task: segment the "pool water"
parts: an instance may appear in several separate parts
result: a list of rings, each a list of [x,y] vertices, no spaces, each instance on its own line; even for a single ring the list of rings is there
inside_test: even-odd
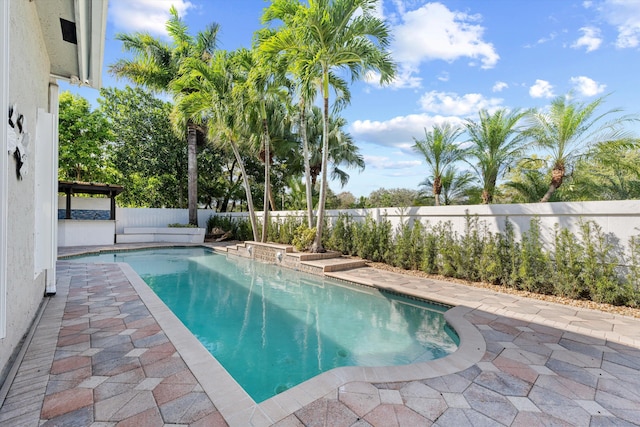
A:
[[[217,254],[206,248],[166,248],[82,256],[73,260],[84,262],[127,262],[256,402],[260,402],[323,372],[341,366],[386,366],[408,364],[442,358],[456,350],[459,341],[454,331],[449,328],[443,316],[446,307],[380,292],[372,288],[344,283],[242,258]]]

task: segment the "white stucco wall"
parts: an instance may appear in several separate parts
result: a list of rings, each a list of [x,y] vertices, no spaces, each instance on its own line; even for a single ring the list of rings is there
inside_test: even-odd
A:
[[[7,171],[3,171],[8,186],[6,207],[7,215],[7,281],[6,336],[0,340],[0,367],[4,367],[23,336],[27,331],[43,298],[45,282],[44,274],[35,274],[35,242],[34,238],[35,222],[35,168],[34,159],[37,108],[48,110],[48,91],[50,63],[46,51],[34,2],[23,0],[1,0],[9,3],[9,80],[8,103],[17,105],[18,111],[25,116],[25,130],[30,136],[28,173],[20,181],[16,178],[14,158],[9,158]],[[3,118],[8,112],[3,108]],[[1,155],[7,155],[6,150]]]
[[[115,237],[115,221],[109,220],[64,220],[58,220],[58,237],[57,241],[58,247],[85,246],[106,245],[110,245],[114,243]]]

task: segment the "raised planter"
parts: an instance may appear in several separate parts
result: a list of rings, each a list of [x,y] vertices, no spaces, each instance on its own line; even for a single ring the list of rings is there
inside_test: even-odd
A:
[[[124,228],[124,233],[116,235],[116,243],[152,243],[156,242],[175,243],[204,243],[205,232],[204,228],[171,227],[135,227],[131,228]]]

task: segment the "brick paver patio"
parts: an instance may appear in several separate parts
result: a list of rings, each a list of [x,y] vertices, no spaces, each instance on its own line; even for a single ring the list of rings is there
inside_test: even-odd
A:
[[[256,425],[300,426],[437,426],[640,425],[640,319],[569,307],[433,280],[412,278],[365,267],[334,274],[340,278],[397,289],[450,303],[463,304],[473,308],[465,317],[478,328],[486,342],[486,352],[480,361],[457,373],[419,381],[387,383],[350,382],[279,420],[256,421]],[[225,420],[184,359],[179,343],[172,343],[118,265],[58,262],[58,295],[48,299],[30,343],[0,411],[0,426],[143,426],[182,425],[205,426],[246,425],[236,420]]]

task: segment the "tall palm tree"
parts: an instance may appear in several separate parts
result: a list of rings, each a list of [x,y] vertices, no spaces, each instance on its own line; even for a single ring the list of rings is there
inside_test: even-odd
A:
[[[166,24],[166,29],[173,42],[171,45],[153,37],[147,33],[117,34],[116,39],[122,41],[125,50],[134,54],[133,59],[120,59],[109,67],[109,71],[119,77],[125,77],[137,84],[144,86],[156,91],[167,92],[174,96],[178,95],[172,87],[171,83],[182,75],[181,67],[184,60],[188,58],[206,61],[211,57],[216,48],[216,42],[219,26],[216,22],[210,24],[195,36],[189,35],[187,27],[180,17],[175,7],[171,5],[170,12],[170,17]],[[185,128],[188,148],[188,198],[189,224],[197,225],[197,140],[198,130],[191,118],[175,115],[176,119],[183,122],[180,131],[184,136]]]
[[[540,201],[547,202],[555,191],[560,187],[567,176],[567,171],[572,168],[579,159],[585,156],[590,148],[594,148],[600,144],[632,144],[634,139],[631,133],[624,128],[624,124],[639,120],[634,116],[613,117],[607,121],[602,120],[622,111],[618,109],[613,109],[597,114],[596,111],[604,101],[604,96],[586,104],[571,100],[570,95],[556,97],[552,102],[548,111],[539,111],[530,115],[528,133],[537,145],[544,149],[550,157],[551,169],[551,177],[548,189]]]
[[[322,86],[322,76],[321,69],[315,65],[313,60],[303,56],[313,52],[301,52],[295,49],[275,50],[272,45],[264,42],[275,35],[277,31],[270,29],[263,29],[258,34],[261,50],[283,57],[284,62],[288,65],[288,73],[292,75],[294,83],[294,99],[297,99],[297,127],[303,151],[303,161],[307,207],[307,222],[309,228],[313,227],[313,191],[314,187],[312,170],[309,159],[316,154],[309,145],[309,139],[307,135],[307,123],[312,112],[313,104]],[[262,18],[263,23],[280,21],[285,24],[279,28],[289,34],[302,20],[299,15],[304,15],[305,10],[298,0],[273,0],[270,6],[266,8]],[[347,82],[330,70],[329,75],[329,84],[337,94],[333,104],[333,112],[338,111],[350,103],[350,95]]]
[[[333,70],[347,71],[354,81],[361,78],[369,71],[379,72],[381,84],[389,82],[395,75],[395,66],[387,50],[390,41],[389,26],[374,14],[378,0],[310,0],[307,8],[296,1],[285,2],[289,12],[290,20],[283,20],[285,28],[263,42],[263,48],[273,53],[289,51],[297,58],[298,67],[305,70],[304,76],[322,75],[322,90],[324,123],[322,153],[322,172],[320,196],[316,226],[317,231],[316,238],[312,247],[312,252],[325,252],[321,241],[324,222],[324,209],[327,193],[327,168],[329,153],[329,118],[330,74]]]
[[[470,165],[474,168],[482,183],[482,204],[492,203],[498,179],[502,177],[507,168],[524,152],[525,135],[516,126],[527,113],[518,109],[511,111],[500,109],[491,114],[483,108],[479,113],[479,121],[467,120],[465,126],[471,145],[468,149]]]
[[[185,117],[190,117],[196,125],[200,125],[207,129],[207,138],[215,144],[223,145],[228,144],[231,148],[242,176],[254,241],[258,241],[258,230],[248,176],[240,152],[239,144],[246,133],[247,124],[246,115],[247,95],[242,73],[238,73],[237,62],[233,60],[233,55],[223,51],[216,51],[208,63],[195,59],[186,59],[183,64],[183,75],[173,83],[178,93],[176,100],[176,110]]]
[[[456,143],[456,139],[461,135],[464,129],[446,123],[435,125],[430,132],[425,128],[425,138],[421,140],[414,138],[414,150],[422,154],[430,169],[432,180],[432,192],[434,199],[435,206],[440,206],[440,195],[442,191],[442,176],[445,170],[454,163],[462,159],[464,152]]]

